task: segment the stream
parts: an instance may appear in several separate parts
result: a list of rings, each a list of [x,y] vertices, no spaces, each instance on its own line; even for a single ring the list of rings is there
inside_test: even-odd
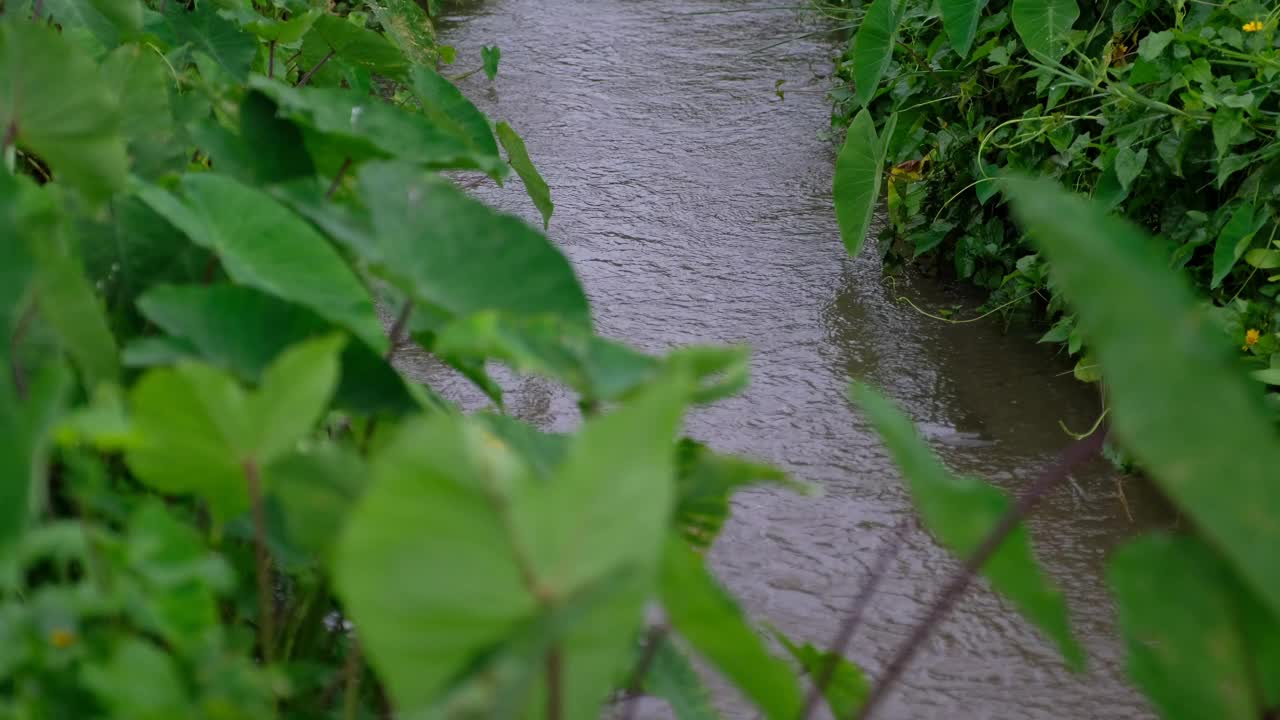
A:
[[[753,618],[820,646],[826,646],[892,528],[914,510],[878,437],[844,397],[850,379],[875,384],[901,404],[951,468],[1017,491],[1070,442],[1058,423],[1081,432],[1092,425],[1100,407],[1095,391],[1070,377],[1071,364],[1029,330],[1004,330],[998,317],[959,326],[927,318],[896,298],[906,295],[925,310],[972,301],[920,278],[886,282],[873,249],[851,261],[840,243],[829,194],[834,156],[824,92],[837,39],[817,14],[769,10],[778,0],[471,0],[450,4],[440,39],[458,49],[457,73],[479,66],[481,45],[501,45],[501,68],[495,83],[476,73],[461,85],[494,120],[507,120],[523,135],[557,202],[549,233],[571,258],[593,302],[599,332],[654,352],[687,343],[749,343],[754,349],[750,390],[691,416],[687,430],[720,451],[741,453],[778,464],[822,491],[814,498],[766,487],[741,493],[712,557],[713,568]],[[1050,644],[983,586],[970,590],[928,643],[878,716],[885,718],[1148,718],[1151,711],[1124,679],[1123,657],[1102,575],[1105,553],[1162,512],[1148,488],[1124,481],[1107,463],[1098,460],[1044,502],[1030,524],[1040,558],[1067,593],[1076,631],[1089,653],[1089,670],[1077,676],[1066,670]],[[910,531],[847,654],[874,677],[958,565],[918,528]],[[578,422],[575,399],[544,380],[503,375],[513,413],[544,428],[566,429]],[[429,360],[408,358],[408,371],[472,407],[482,404],[476,392]],[[536,213],[514,177],[505,190],[488,185],[475,191],[486,201],[537,223]],[[712,684],[728,718],[754,715],[725,685]],[[638,717],[666,717],[661,703],[645,701]]]

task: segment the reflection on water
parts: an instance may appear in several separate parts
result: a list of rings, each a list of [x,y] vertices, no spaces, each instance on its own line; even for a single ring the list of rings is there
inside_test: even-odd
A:
[[[690,432],[719,449],[746,453],[778,463],[824,490],[816,499],[763,489],[739,496],[733,519],[713,553],[715,569],[756,618],[818,645],[827,643],[886,530],[912,511],[880,443],[843,396],[851,378],[876,384],[901,403],[952,467],[1016,489],[1044,466],[1067,440],[1058,425],[1086,429],[1099,411],[1095,394],[1063,374],[1070,366],[1022,333],[1004,334],[996,321],[957,326],[931,320],[896,302],[871,253],[852,261],[844,256],[830,207],[831,144],[822,138],[828,115],[822,78],[832,46],[822,34],[753,54],[783,37],[822,29],[821,20],[787,12],[690,13],[777,5],[776,0],[731,2],[662,0],[493,0],[455,4],[442,38],[457,47],[459,72],[478,65],[481,45],[501,44],[502,66],[495,84],[473,75],[464,88],[495,119],[509,121],[524,136],[558,203],[550,233],[572,258],[592,298],[600,331],[652,351],[689,342],[748,342],[755,348],[751,390],[690,418]],[[1136,530],[1117,497],[1116,476],[1097,462],[1044,505],[1033,525],[1041,556],[1068,592],[1078,630],[1091,654],[1090,672],[1076,677],[1065,671],[1047,643],[985,590],[971,592],[923,652],[882,716],[893,718],[1136,718],[1150,713],[1124,682],[1101,570],[1105,551]],[[874,673],[957,565],[917,530],[895,563],[850,655]],[[573,399],[538,379],[507,379],[514,412],[543,426],[565,428],[577,421]],[[517,187],[480,189],[489,202],[533,220],[537,214]],[[415,370],[455,396],[478,402],[476,394],[423,361]],[[896,289],[926,307],[953,302],[925,283],[901,282]],[[1155,504],[1136,483],[1126,489],[1139,523],[1156,519]],[[730,716],[751,716],[726,695]],[[785,79],[785,101],[773,91]]]

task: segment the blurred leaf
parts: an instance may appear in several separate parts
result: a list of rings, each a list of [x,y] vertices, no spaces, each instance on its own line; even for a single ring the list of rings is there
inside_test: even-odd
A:
[[[246,158],[252,166],[256,180],[263,183],[278,183],[301,177],[306,178],[316,176],[316,168],[306,148],[303,133],[295,124],[278,116],[278,107],[272,99],[258,91],[249,91],[240,104],[240,136],[247,149]]]
[[[654,655],[643,685],[645,691],[667,701],[678,720],[715,720],[720,717],[713,706],[710,694],[696,671],[684,654],[667,639],[663,639]]]
[[[728,455],[717,454],[698,441],[685,438],[678,443],[676,524],[685,539],[693,547],[704,550],[710,547],[730,513],[730,498],[738,489],[761,483],[774,483],[804,491],[804,487],[789,478],[785,472],[772,466]]]
[[[854,718],[865,701],[870,689],[867,679],[861,668],[842,657],[827,651],[820,651],[811,644],[797,645],[784,635],[778,633],[778,638],[791,655],[801,666],[813,682],[824,676],[830,663],[836,663],[824,690],[824,695],[835,718]]]
[[[263,373],[257,392],[249,401],[249,410],[254,422],[254,454],[264,461],[284,454],[303,438],[324,414],[337,384],[339,370],[338,355],[347,340],[339,335],[331,335],[298,344],[280,354]]]
[[[498,70],[501,57],[501,49],[497,46],[482,46],[481,51],[484,72],[489,81],[493,81],[496,77]]]
[[[317,8],[309,8],[293,15],[287,20],[279,20],[266,17],[246,7],[232,7],[219,9],[219,15],[236,23],[254,35],[264,40],[285,44],[295,43],[303,37],[323,14],[323,11]]]
[[[952,46],[960,57],[966,57],[971,47],[977,28],[980,15],[986,0],[940,0],[940,5],[944,26]]]
[[[110,659],[101,663],[88,665],[84,670],[84,682],[111,711],[114,717],[126,717],[132,720],[168,720],[172,718],[188,716],[192,710],[176,665],[170,655],[145,640],[129,638],[121,641],[113,650]],[[138,678],[146,678],[146,682],[138,682]]]
[[[249,76],[249,72],[259,47],[256,39],[252,35],[241,32],[237,23],[220,16],[216,5],[211,2],[194,3],[190,9],[181,2],[169,2],[161,4],[162,14],[149,16],[148,28],[176,47],[188,46],[191,52],[207,55],[232,79],[242,82]]]
[[[101,83],[97,66],[81,49],[51,28],[11,13],[0,22],[0,133],[13,133],[17,146],[35,153],[51,167],[56,178],[75,186],[92,200],[102,200],[124,185],[127,169],[117,98]]]
[[[379,34],[334,15],[324,14],[316,20],[310,38],[318,38],[334,53],[344,61],[388,77],[400,77],[410,68],[401,50]]]
[[[1268,218],[1268,212],[1257,213],[1252,204],[1245,203],[1234,211],[1222,229],[1215,244],[1213,256],[1213,272],[1210,287],[1217,288],[1249,246],[1258,230],[1265,224]]]
[[[660,593],[668,618],[673,627],[704,657],[772,720],[793,720],[799,716],[802,696],[799,684],[787,664],[770,654],[758,633],[752,628],[736,603],[720,586],[706,568],[703,559],[681,539],[672,536],[667,542],[663,555]]]
[[[181,199],[154,186],[142,188],[138,196],[165,218],[185,232],[192,241],[217,252],[228,275],[238,283],[250,286],[302,305],[349,330],[372,348],[383,352],[388,344],[367,290],[338,253],[319,233],[269,196],[224,176],[207,173],[183,176]]]
[[[1280,467],[1280,450],[1258,386],[1241,374],[1184,280],[1167,269],[1167,259],[1142,232],[1048,182],[1014,178],[1005,183],[1017,219],[1051,260],[1056,284],[1076,310],[1080,327],[1096,354],[1106,379],[1114,433],[1165,493],[1230,562],[1273,611],[1280,611],[1280,574],[1275,572],[1273,547],[1280,547],[1280,527],[1270,519],[1280,514],[1280,487],[1274,480],[1274,468]],[[1223,478],[1230,478],[1230,493],[1222,492]]]
[[[1003,492],[974,478],[953,476],[932,453],[909,420],[889,401],[868,387],[856,384],[850,390],[851,397],[875,428],[898,466],[924,524],[942,545],[961,558],[969,558],[1010,509],[1011,504]],[[1083,667],[1085,655],[1071,633],[1066,605],[1061,593],[1041,571],[1035,558],[1024,525],[1018,524],[980,570],[996,590],[1013,602],[1022,614],[1036,625],[1056,643],[1068,665],[1077,670]]]
[[[880,80],[892,59],[893,50],[896,43],[901,0],[874,0],[867,8],[854,38],[852,52],[854,64],[854,90],[857,100],[864,106],[869,105],[876,93]]]
[[[77,259],[60,253],[51,242],[35,245],[39,274],[35,292],[40,314],[55,331],[79,371],[84,387],[91,390],[100,383],[117,381],[120,375],[119,358],[114,338],[108,326],[101,306]]]
[[[1212,718],[1250,720],[1264,716],[1249,680],[1252,675],[1245,642],[1229,590],[1233,580],[1208,547],[1188,537],[1148,536],[1128,543],[1112,556],[1106,573],[1119,609],[1119,622],[1128,647],[1130,675],[1167,720],[1194,720]]]
[[[43,504],[42,490],[46,481],[49,432],[67,400],[73,386],[73,380],[68,370],[59,361],[45,363],[30,380],[24,394],[16,388],[8,374],[0,383],[0,476],[6,479],[0,483],[0,562],[22,534],[34,509]]]
[[[437,52],[437,48],[431,20],[415,0],[371,0],[368,5],[384,30],[401,50],[407,60],[415,66],[433,65]]]
[[[1057,60],[1066,52],[1065,38],[1080,14],[1076,0],[1012,0],[1010,15],[1016,30],[1028,51],[1038,59]]]
[[[128,143],[127,149],[133,174],[146,179],[154,179],[167,172],[179,171],[185,167],[189,151],[179,139],[169,97],[169,86],[173,81],[162,57],[151,49],[135,44],[120,46],[103,60],[101,75],[118,99],[120,110],[120,129]]]
[[[548,186],[539,173],[529,157],[523,139],[505,122],[499,122],[496,127],[497,136],[508,155],[509,161],[523,182],[527,193],[542,217],[545,230],[554,211],[554,207]]]
[[[857,114],[848,129],[844,145],[837,159],[833,185],[833,191],[836,214],[842,240],[850,256],[857,256],[865,242],[879,197],[884,165],[884,157],[870,113],[864,109]]]
[[[413,93],[421,103],[425,114],[437,127],[445,129],[468,144],[474,158],[483,159],[482,169],[499,181],[505,175],[508,167],[501,160],[488,118],[450,82],[440,74],[428,67],[415,67],[411,75]]]
[[[286,453],[271,463],[264,471],[264,490],[276,499],[282,508],[284,529],[292,541],[316,558],[327,559],[331,549],[339,536],[347,516],[360,496],[366,471],[362,459],[351,450],[334,444],[326,443]]]

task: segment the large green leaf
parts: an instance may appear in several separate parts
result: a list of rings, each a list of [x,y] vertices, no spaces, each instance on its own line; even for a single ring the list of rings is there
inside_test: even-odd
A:
[[[135,33],[141,26],[143,4],[138,0],[46,0],[43,4],[41,21],[47,20],[57,24],[64,34],[77,38],[86,37],[92,38],[94,42],[85,44],[93,45],[95,50],[106,50],[117,46],[123,34]]]
[[[294,88],[256,75],[250,81],[249,86],[269,96],[277,103],[281,115],[322,135],[332,148],[339,148],[355,160],[393,157],[405,162],[418,163],[434,168],[493,170],[497,154],[477,153],[472,142],[457,133],[456,126],[441,126],[422,115],[356,91],[333,88]]]
[[[264,40],[286,44],[295,43],[305,35],[324,12],[317,8],[309,8],[293,15],[285,21],[266,17],[246,7],[232,7],[219,10],[220,15],[235,22],[247,31]]]
[[[150,371],[133,388],[130,402],[140,441],[126,453],[129,467],[140,480],[163,493],[196,494],[207,501],[216,519],[225,521],[249,508],[246,474],[250,465],[259,469],[286,453],[312,428],[325,409],[338,379],[337,355],[344,341],[338,337],[326,337],[297,345],[281,355],[264,373],[258,392],[246,393],[228,374],[206,365],[190,362]]]
[[[417,67],[434,63],[437,56],[436,45],[432,24],[430,19],[419,4],[413,0],[370,0],[367,4],[385,31],[398,46],[406,58]]]
[[[188,715],[193,710],[173,655],[144,640],[130,638],[113,647],[110,659],[86,665],[83,672],[85,685],[117,717],[126,717],[138,720],[164,720]],[[147,682],[138,682],[139,677],[145,677]]]
[[[1034,57],[1057,61],[1066,51],[1066,36],[1079,16],[1079,8],[1075,0],[1013,0],[1010,13],[1015,28],[1027,49]]]
[[[555,633],[564,686],[564,717],[573,720],[598,717],[599,704],[623,669],[654,571],[673,495],[671,442],[689,390],[687,379],[675,375],[609,415],[590,421],[572,442],[561,465],[550,478],[540,479],[513,449],[475,421],[441,415],[407,424],[373,460],[374,483],[357,507],[336,552],[336,583],[371,659],[387,683],[399,709],[412,715],[444,699],[452,680],[482,661],[490,662],[512,636],[574,604],[576,597],[625,570],[640,578],[599,612],[566,619],[567,624]]]
[[[78,259],[59,251],[51,242],[44,242],[33,247],[38,269],[38,279],[35,289],[40,315],[54,330],[79,371],[83,385],[90,390],[103,382],[118,381],[120,368],[118,351],[100,302],[86,277]]]
[[[554,211],[554,206],[548,185],[539,173],[529,156],[523,140],[506,122],[499,122],[496,127],[497,136],[508,155],[509,161],[523,182],[527,193],[542,217],[545,230],[549,225],[549,221]]]
[[[27,382],[25,393],[16,388],[8,373],[0,383],[0,476],[5,479],[0,484],[0,558],[9,552],[25,529],[34,509],[43,503],[42,491],[48,462],[49,432],[66,403],[73,387],[71,374],[62,363],[55,360],[44,365]]]
[[[39,156],[52,169],[55,178],[76,186],[90,199],[103,199],[124,185],[126,173],[125,146],[121,137],[118,98],[102,83],[97,67],[80,48],[44,24],[34,23],[11,12],[0,24],[0,135],[11,136],[18,146]]]
[[[662,555],[661,598],[670,623],[694,648],[728,678],[772,720],[795,720],[801,708],[801,693],[799,683],[787,664],[769,653],[760,635],[751,626],[733,598],[723,590],[707,569],[702,557],[680,538],[671,536]]]
[[[967,55],[972,45],[981,13],[986,0],[940,0],[940,4],[944,26],[951,44],[956,53],[963,58]]]
[[[447,129],[452,134],[468,143],[476,158],[485,158],[485,170],[498,180],[506,174],[507,167],[498,154],[498,148],[488,118],[450,82],[440,74],[428,67],[415,67],[411,75],[413,92],[420,102],[427,117],[438,127]]]
[[[176,48],[185,46],[190,52],[206,55],[234,80],[243,81],[247,78],[258,49],[258,43],[255,37],[242,31],[236,23],[221,16],[214,3],[206,1],[193,4],[190,8],[182,2],[161,3],[163,14],[146,12],[148,29]]]
[[[315,38],[323,41],[330,51],[346,62],[389,77],[400,76],[410,68],[401,51],[383,36],[338,16],[326,14],[316,19],[309,40]]]
[[[954,476],[945,468],[920,437],[912,423],[886,399],[868,387],[855,384],[851,389],[851,397],[868,417],[898,465],[924,524],[943,545],[963,559],[971,556],[1010,509],[1011,504],[1003,492],[974,478]],[[1035,559],[1025,527],[1017,525],[981,569],[982,574],[1029,619],[1055,641],[1068,664],[1077,669],[1084,664],[1084,654],[1071,633],[1066,605],[1062,594],[1041,571]]]
[[[865,13],[854,39],[852,52],[854,64],[854,90],[857,100],[864,106],[869,104],[875,95],[880,81],[891,60],[898,30],[900,0],[874,0]]]
[[[121,114],[120,130],[128,142],[127,149],[134,175],[147,179],[153,179],[165,173],[184,169],[189,151],[179,139],[169,99],[169,86],[173,81],[163,58],[151,49],[135,44],[121,45],[103,60],[101,77],[118,98]]]
[[[851,256],[857,256],[865,242],[879,198],[884,166],[883,144],[877,138],[874,122],[868,110],[863,109],[855,117],[848,129],[844,144],[837,159],[833,183],[833,194],[837,220],[844,245]]]
[[[303,131],[296,124],[278,116],[277,104],[268,96],[258,91],[247,92],[240,105],[239,122],[239,133],[245,147],[242,155],[258,181],[267,184],[285,182],[297,178],[308,178],[316,175],[316,167],[306,148]]]
[[[302,305],[345,328],[381,353],[388,344],[368,292],[354,273],[323,236],[269,196],[224,176],[208,173],[183,176],[181,199],[154,186],[143,188],[138,195],[156,211],[186,233],[192,241],[217,253],[227,274],[238,283],[250,286]]]
[[[231,372],[244,381],[257,382],[268,365],[288,346],[335,330],[334,325],[305,308],[249,287],[216,284],[208,285],[169,286],[160,284],[155,286],[139,299],[139,308],[147,319],[173,337],[188,343],[195,357]],[[362,342],[352,342],[345,347],[341,355],[342,377],[333,401],[338,406],[361,413],[389,412],[399,413],[421,408],[407,388],[404,379],[375,351]],[[130,359],[130,350],[126,348],[126,359]]]
[[[1107,577],[1118,603],[1120,628],[1127,642],[1130,675],[1167,720],[1252,720],[1264,716],[1254,692],[1247,642],[1237,618],[1231,590],[1235,581],[1211,550],[1199,541],[1188,537],[1149,536],[1129,543],[1114,554],[1109,563]]]
[[[1106,379],[1114,433],[1165,493],[1222,553],[1273,612],[1280,612],[1280,579],[1273,549],[1280,546],[1280,485],[1274,481],[1280,457],[1270,414],[1263,405],[1260,386],[1242,374],[1184,279],[1168,269],[1167,259],[1143,232],[1049,182],[1015,178],[1004,185],[1017,218],[1051,262],[1056,286],[1076,310],[1079,327],[1093,349]]]
[[[523,316],[550,314],[579,327],[590,328],[590,313],[585,295],[566,257],[543,235],[516,217],[498,213],[442,178],[403,163],[373,163],[362,168],[359,178],[360,193],[371,213],[378,255],[374,260],[415,299],[459,316],[487,310],[501,310]]]

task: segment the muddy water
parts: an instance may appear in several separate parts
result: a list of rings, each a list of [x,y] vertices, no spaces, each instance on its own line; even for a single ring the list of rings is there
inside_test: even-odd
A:
[[[834,40],[823,32],[763,51],[778,40],[828,28],[821,18],[784,11],[695,14],[707,10],[766,8],[777,0],[489,0],[453,5],[442,38],[458,48],[459,70],[477,66],[481,45],[501,44],[501,71],[495,84],[476,74],[463,85],[485,110],[522,132],[558,203],[550,234],[570,255],[592,298],[600,331],[652,350],[693,342],[748,342],[755,348],[751,390],[691,418],[690,432],[721,450],[745,453],[780,464],[824,491],[817,499],[764,489],[743,494],[713,556],[715,570],[755,617],[802,639],[825,645],[890,528],[912,511],[884,449],[843,395],[851,378],[881,386],[908,410],[952,468],[1016,489],[1030,479],[1067,440],[1057,423],[1086,429],[1098,411],[1097,396],[1064,374],[1071,367],[1022,332],[1004,332],[996,320],[958,326],[930,320],[895,299],[901,294],[932,308],[956,302],[926,282],[885,284],[873,252],[849,261],[840,245],[831,210],[832,145],[823,136],[829,112],[822,94]],[[1090,671],[1076,677],[1065,670],[1046,641],[985,590],[971,592],[931,641],[881,716],[891,718],[1140,718],[1150,713],[1125,683],[1100,569],[1106,550],[1136,530],[1117,495],[1117,476],[1099,462],[1046,502],[1032,526],[1044,563],[1067,590],[1077,629],[1090,653]],[[915,530],[891,570],[850,654],[874,674],[957,565]],[[573,399],[537,379],[508,379],[514,412],[545,427],[570,427],[577,417]],[[533,219],[534,211],[517,187],[479,189],[486,201]],[[1126,487],[1128,504],[1142,524],[1155,504],[1136,483]],[[474,400],[463,385],[425,364],[416,369],[451,394]],[[741,704],[724,694],[729,716],[750,717]]]

